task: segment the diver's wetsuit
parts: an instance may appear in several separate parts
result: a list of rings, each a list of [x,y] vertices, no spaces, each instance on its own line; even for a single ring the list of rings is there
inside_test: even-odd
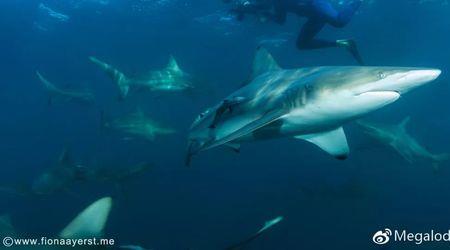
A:
[[[313,49],[330,47],[334,47],[338,45],[335,41],[331,41],[314,38],[320,30],[327,24],[340,28],[346,26],[353,15],[359,7],[362,1],[354,1],[346,6],[344,9],[339,12],[335,10],[329,1],[325,0],[274,0],[274,7],[275,11],[273,20],[279,23],[284,23],[288,12],[309,18],[302,28],[296,45],[301,49]]]

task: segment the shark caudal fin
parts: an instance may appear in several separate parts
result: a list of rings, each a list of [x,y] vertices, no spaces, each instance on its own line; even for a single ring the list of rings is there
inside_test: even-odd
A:
[[[59,91],[57,87],[49,81],[38,71],[36,71],[36,74],[38,78],[44,86],[46,91],[47,91],[49,95],[48,100],[48,104],[51,105],[52,103],[53,95],[57,92]]]
[[[103,231],[109,215],[112,205],[112,199],[109,197],[105,197],[95,202],[89,206],[85,209],[70,222],[69,225],[64,228],[59,235],[59,237],[64,238],[74,238],[99,237],[103,235]]]
[[[128,77],[117,69],[110,65],[92,56],[88,59],[102,69],[113,81],[119,89],[120,94],[120,98],[125,98],[128,94],[130,87],[130,81]]]

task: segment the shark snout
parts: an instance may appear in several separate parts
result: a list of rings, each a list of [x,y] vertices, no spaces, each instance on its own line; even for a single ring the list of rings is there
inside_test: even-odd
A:
[[[441,70],[437,69],[424,69],[420,70],[413,70],[409,72],[406,74],[406,78],[409,78],[411,81],[425,83],[432,81],[436,79],[440,76],[441,72]]]
[[[406,72],[399,77],[396,81],[397,83],[392,86],[394,86],[394,90],[402,94],[433,81],[437,79],[441,75],[441,70],[437,69],[414,69]]]

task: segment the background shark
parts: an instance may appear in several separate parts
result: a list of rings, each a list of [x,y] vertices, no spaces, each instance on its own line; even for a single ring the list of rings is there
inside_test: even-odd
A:
[[[131,136],[140,137],[151,141],[155,140],[156,136],[163,135],[168,135],[173,134],[177,131],[169,127],[162,125],[155,121],[151,119],[142,111],[139,108],[137,111],[127,116],[110,121],[106,121],[103,112],[101,115],[101,119],[102,127],[106,128],[110,128],[124,133]]]
[[[0,191],[16,195],[17,196],[27,196],[31,195],[46,196],[61,192],[69,192],[73,186],[77,184],[85,184],[89,183],[98,184],[104,184],[113,185],[120,192],[125,183],[143,174],[150,169],[154,165],[147,163],[141,163],[134,166],[126,167],[113,167],[109,166],[105,167],[87,167],[76,164],[71,160],[67,149],[64,150],[58,162],[54,167],[47,169],[34,180],[31,186],[7,187],[2,187]]]
[[[435,169],[437,169],[439,163],[449,159],[450,155],[448,154],[434,154],[429,151],[407,132],[406,127],[411,117],[407,117],[398,124],[392,125],[371,123],[366,121],[358,121],[358,123],[365,133],[381,143],[392,148],[404,158],[408,163],[413,163],[420,158],[431,160]]]
[[[87,168],[81,165],[77,165],[70,159],[69,152],[67,148],[65,148],[62,153],[57,164],[53,167],[47,169],[40,175],[36,178],[32,184],[31,189],[31,194],[42,195],[48,195],[57,192],[65,191],[72,187],[77,181],[84,181],[87,177]]]
[[[43,84],[45,88],[49,95],[49,101],[48,99],[49,104],[52,104],[53,99],[57,99],[59,100],[75,102],[91,104],[95,101],[95,97],[93,93],[89,91],[84,91],[66,90],[58,88],[53,84],[43,77],[41,73],[37,71],[36,73],[39,79]]]
[[[181,69],[173,56],[171,56],[167,67],[163,69],[151,71],[139,77],[131,78],[112,66],[94,57],[89,57],[90,61],[100,67],[113,81],[119,89],[121,98],[127,97],[130,91],[147,90],[151,91],[172,92],[179,92],[188,90],[194,88],[192,81],[192,77]]]
[[[281,69],[265,49],[260,48],[256,55],[253,67],[251,82],[233,93],[218,104],[201,114],[192,125],[189,137],[189,145],[186,163],[189,164],[192,155],[204,150],[224,145],[235,145],[245,141],[283,137],[293,137],[311,142],[338,159],[345,159],[349,152],[346,136],[342,127],[344,124],[383,107],[394,102],[402,95],[437,78],[442,71],[435,69],[393,67],[318,67],[289,70]]]

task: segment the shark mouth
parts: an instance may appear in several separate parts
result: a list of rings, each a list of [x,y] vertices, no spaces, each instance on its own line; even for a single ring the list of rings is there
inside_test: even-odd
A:
[[[401,96],[401,92],[396,90],[370,90],[372,91],[367,91],[357,94],[356,96],[373,95],[381,96],[392,95],[396,95]]]

